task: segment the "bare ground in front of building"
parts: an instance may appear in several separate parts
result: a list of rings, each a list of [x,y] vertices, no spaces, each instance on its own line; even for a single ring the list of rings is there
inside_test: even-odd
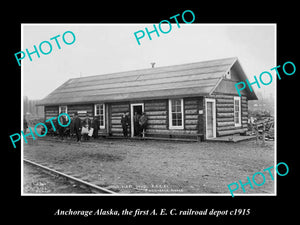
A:
[[[274,164],[274,142],[268,142],[263,146],[252,141],[248,141],[236,143],[218,143],[210,142],[190,143],[166,141],[116,140],[101,139],[96,141],[84,142],[80,145],[73,141],[60,141],[53,137],[41,137],[36,144],[24,144],[24,158],[31,160],[57,170],[120,193],[129,193],[184,194],[230,194],[227,184],[240,181],[247,183],[247,175],[251,178],[254,173],[263,172],[266,178],[265,184],[259,187],[254,185],[252,190],[249,185],[245,186],[246,194],[251,193],[274,193],[274,183],[267,172],[262,171]],[[256,176],[256,183],[262,183],[261,176]],[[243,193],[241,188],[234,193]],[[26,180],[26,174],[23,179]]]

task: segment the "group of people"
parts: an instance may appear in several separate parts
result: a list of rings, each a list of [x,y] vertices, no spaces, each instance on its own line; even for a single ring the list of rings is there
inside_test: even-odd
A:
[[[94,139],[97,139],[98,137],[98,133],[100,125],[100,118],[99,116],[95,116],[92,121],[90,118],[89,120],[88,114],[82,121],[79,117],[77,112],[75,112],[70,126],[71,133],[75,133],[77,140],[77,142],[81,142],[81,137],[86,141],[90,139],[90,137],[94,137]]]
[[[98,136],[98,132],[100,128],[100,116],[95,116],[92,121],[88,116],[88,113],[84,119],[80,119],[76,111],[71,119],[71,123],[69,127],[58,126],[58,123],[65,125],[68,123],[67,119],[64,115],[59,117],[60,121],[56,120],[54,123],[60,139],[64,140],[64,137],[69,135],[71,136],[76,135],[77,142],[81,142],[82,137],[85,142],[92,137],[97,140]],[[143,132],[146,128],[148,119],[145,113],[140,114],[135,112],[133,119],[134,125],[134,136],[143,136]],[[122,128],[124,137],[128,137],[128,132],[130,129],[130,120],[129,113],[127,112],[122,114],[121,119]],[[24,126],[25,134],[28,127],[28,124],[26,119],[24,116]],[[52,128],[49,124],[46,123],[47,127],[48,127],[49,133]],[[43,131],[40,132],[43,133]]]
[[[144,111],[142,114],[135,112],[133,117],[134,127],[134,136],[143,136],[143,130],[144,132],[147,126],[147,121],[148,119]],[[129,114],[128,112],[124,113],[123,113],[121,117],[121,121],[123,132],[124,137],[128,137],[128,131],[130,127],[130,123]]]

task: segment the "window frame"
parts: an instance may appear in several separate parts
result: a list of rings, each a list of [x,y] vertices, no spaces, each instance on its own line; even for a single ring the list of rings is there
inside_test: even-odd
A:
[[[103,105],[103,125],[101,125],[101,120],[100,123],[100,129],[105,129],[105,123],[106,125],[105,120],[106,120],[105,107],[105,103],[96,103],[98,104],[94,104],[94,116],[101,116],[101,114],[100,114],[95,113],[97,112],[97,106]],[[101,111],[100,109],[99,111]]]
[[[241,120],[241,97],[239,96],[234,96],[234,120],[235,127],[240,127],[242,125]],[[238,104],[239,108],[238,115],[239,122],[237,124],[236,121],[236,117],[237,119],[236,114],[236,104],[235,102],[238,100],[239,103]]]
[[[184,129],[184,103],[183,98],[179,99],[169,99],[169,129]],[[173,119],[172,114],[172,101],[175,100],[180,100],[181,104],[181,114],[182,122],[180,126],[176,126],[175,124],[175,127],[172,123]]]

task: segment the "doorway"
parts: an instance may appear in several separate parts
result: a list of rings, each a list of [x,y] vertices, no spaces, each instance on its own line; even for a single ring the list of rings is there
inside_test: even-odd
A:
[[[216,138],[216,108],[215,99],[205,99],[206,111],[206,139]]]
[[[131,120],[131,137],[132,137],[136,136],[137,132],[135,124],[135,115],[140,116],[142,115],[142,112],[144,112],[144,104],[142,103],[133,103],[135,104],[131,104],[131,118],[130,116]]]

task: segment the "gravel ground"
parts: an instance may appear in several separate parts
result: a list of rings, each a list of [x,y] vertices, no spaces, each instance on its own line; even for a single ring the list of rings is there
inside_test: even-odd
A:
[[[266,142],[266,146],[262,146],[254,141],[246,141],[238,143],[224,143],[210,142],[192,143],[161,141],[117,140],[102,139],[95,142],[84,142],[80,145],[72,141],[61,141],[51,137],[41,137],[36,144],[24,144],[24,158],[28,159],[98,185],[120,193],[152,193],[159,194],[163,193],[192,194],[212,194],[217,193],[230,194],[227,185],[240,180],[246,184],[248,175],[250,179],[254,173],[261,172],[274,164],[274,142]],[[267,172],[264,172],[266,179],[265,184],[259,187],[254,185],[252,190],[249,185],[245,186],[246,193],[274,193],[274,184]],[[261,183],[260,176],[256,176],[256,182]],[[234,193],[243,193],[241,188]]]
[[[72,194],[79,193],[87,193],[87,190],[76,186],[66,181],[62,178],[55,177],[45,173],[38,169],[25,163],[24,164],[24,179],[23,190],[24,194],[62,194],[67,193],[69,194],[74,193]]]

